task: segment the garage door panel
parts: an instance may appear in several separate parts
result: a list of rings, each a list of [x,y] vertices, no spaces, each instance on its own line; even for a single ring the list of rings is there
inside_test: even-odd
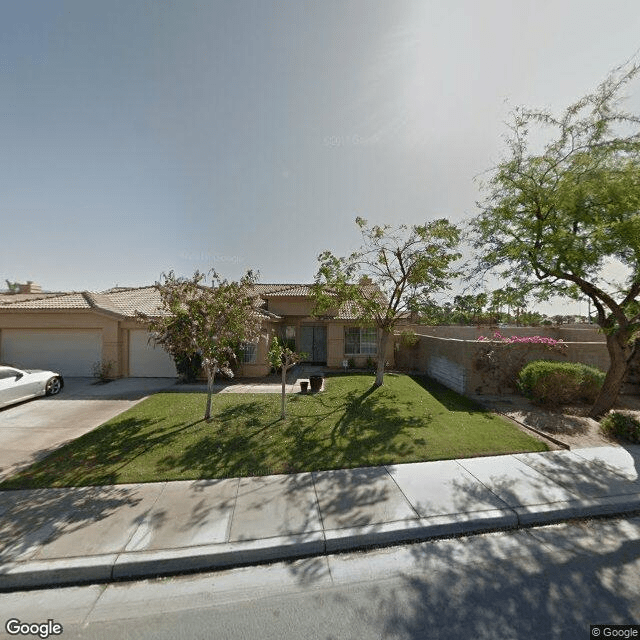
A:
[[[131,330],[129,337],[129,375],[132,377],[174,377],[178,376],[172,356],[160,346],[155,346],[149,340],[149,332],[145,330]]]
[[[52,330],[2,329],[1,361],[25,368],[49,369],[60,373],[64,376],[91,376],[94,364],[102,360],[102,332],[98,330],[68,330],[60,329]]]

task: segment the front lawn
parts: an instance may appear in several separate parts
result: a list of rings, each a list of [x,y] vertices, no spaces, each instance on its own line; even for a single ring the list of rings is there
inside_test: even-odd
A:
[[[546,450],[547,446],[503,419],[484,411],[471,401],[430,380],[387,373],[383,387],[373,389],[371,375],[336,375],[326,379],[324,393],[288,396],[288,419],[279,420],[279,396],[260,394],[217,394],[213,401],[213,420],[208,423],[202,419],[206,397],[203,393],[159,393],[62,448],[0,485],[0,489],[73,486],[249,476],[344,468]]]

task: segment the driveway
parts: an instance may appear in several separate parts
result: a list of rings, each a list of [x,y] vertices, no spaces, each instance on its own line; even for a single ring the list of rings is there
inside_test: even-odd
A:
[[[0,480],[4,479],[19,469],[37,461],[64,444],[94,429],[103,423],[133,406],[149,395],[174,385],[176,380],[165,378],[131,378],[116,380],[106,384],[96,384],[94,378],[67,378],[62,393],[53,397],[42,397],[0,410]]]

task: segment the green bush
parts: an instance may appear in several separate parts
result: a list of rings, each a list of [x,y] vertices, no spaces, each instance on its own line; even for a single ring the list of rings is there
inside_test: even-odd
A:
[[[572,363],[540,360],[529,362],[520,372],[518,378],[518,386],[523,393],[538,403],[554,406],[582,400],[593,403],[597,396],[605,378],[605,374],[596,368],[579,363]]]
[[[609,412],[601,421],[600,425],[603,432],[607,435],[614,438],[620,438],[630,442],[640,444],[640,422],[632,416],[616,412]]]
[[[202,369],[202,360],[200,354],[196,353],[197,354],[189,355],[184,354],[179,356],[174,356],[175,365],[181,381],[189,383],[197,381]]]

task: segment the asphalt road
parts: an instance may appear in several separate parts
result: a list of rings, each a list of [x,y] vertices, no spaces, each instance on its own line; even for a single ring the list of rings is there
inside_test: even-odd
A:
[[[6,594],[0,594],[0,620],[45,623],[48,619],[63,626],[63,638],[103,639],[112,638],[170,639],[191,638],[282,640],[362,638],[422,639],[590,638],[590,624],[640,624],[640,517],[623,519],[587,521],[424,543],[204,574],[150,581]]]

